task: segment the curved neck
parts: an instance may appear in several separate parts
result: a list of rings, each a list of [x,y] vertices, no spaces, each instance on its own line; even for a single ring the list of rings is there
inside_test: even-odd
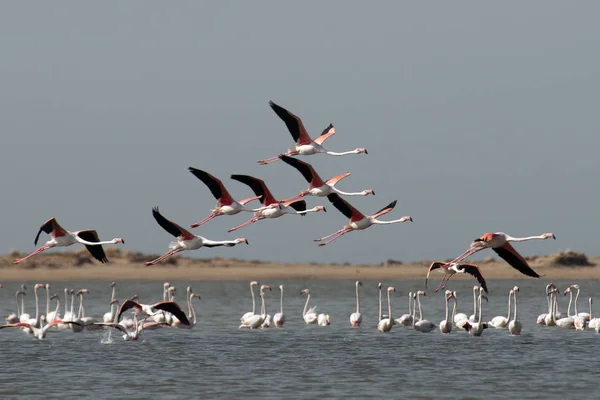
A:
[[[413,302],[412,317],[412,323],[413,327],[415,326],[416,318],[416,302],[413,298]]]
[[[482,297],[480,293],[478,301],[479,310],[478,319],[478,323],[480,324],[482,320]]]
[[[304,315],[306,315],[308,308],[308,306],[310,298],[310,294],[311,293],[307,294],[307,298],[304,309],[303,314]]]
[[[388,290],[387,296],[388,300],[388,317],[391,322],[393,320],[392,315],[391,302],[391,298],[390,293],[392,292]]]
[[[23,292],[23,295],[21,297],[21,313],[23,313],[24,315],[25,311],[24,304],[24,299],[25,295]]]
[[[517,319],[517,294],[516,290],[513,294],[514,298],[514,313],[513,320],[516,321]]]
[[[264,293],[261,291],[260,295],[261,299],[261,316],[266,316],[267,313],[266,304],[264,300]]]
[[[546,295],[547,299],[548,311],[548,313],[551,313],[552,311],[551,296]]]
[[[453,297],[454,302],[453,307],[452,316],[452,320],[453,322],[456,314],[457,305],[457,301],[455,297]]]
[[[254,315],[256,311],[256,307],[255,296],[253,291],[253,287],[251,284],[250,286],[251,293],[252,299],[252,303],[253,303],[252,307],[252,312]]]
[[[283,310],[283,295],[284,297],[283,289],[281,289],[280,298],[280,312],[283,316],[284,311]]]
[[[554,317],[556,310],[556,305],[555,298],[553,298],[555,295],[555,293],[551,293],[550,295],[551,299],[551,308],[550,317],[550,321],[554,322]]]
[[[569,291],[569,293],[570,297],[568,306],[567,315],[568,317],[572,316],[571,313],[571,306],[573,297],[572,295],[572,291]]]
[[[70,306],[71,318],[74,318],[74,313],[73,315],[74,307],[74,294],[71,294],[71,304]]]
[[[55,318],[59,319],[58,318],[58,316],[60,305],[60,301],[58,297],[56,299],[57,304],[56,302],[56,307],[54,313],[55,311]]]
[[[357,283],[356,288],[356,313],[360,313],[360,309],[359,292],[359,286]]]
[[[419,320],[422,320],[422,310],[420,300],[420,296],[421,295],[417,294],[417,299],[419,310]]]
[[[21,314],[19,304],[19,296],[21,292],[19,291],[17,291],[15,295],[16,301],[17,314],[16,312],[16,314],[18,318]]]
[[[194,296],[195,295],[191,294],[190,295],[188,298],[191,314],[191,315],[193,319],[192,324],[195,325],[196,325],[197,321],[196,313],[194,308],[192,302]]]
[[[575,314],[573,315],[577,316],[578,314],[578,310],[577,306],[579,294],[579,289],[577,289],[577,293],[575,297],[574,306]]]
[[[507,320],[510,320],[511,310],[511,294],[509,291],[508,302],[508,307]]]
[[[447,295],[445,298],[445,320],[448,321],[449,319],[449,300]]]

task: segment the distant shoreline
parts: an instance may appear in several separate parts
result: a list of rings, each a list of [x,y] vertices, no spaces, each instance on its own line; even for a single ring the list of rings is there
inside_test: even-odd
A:
[[[416,262],[404,264],[393,260],[373,265],[361,265],[347,264],[341,265],[308,263],[277,263],[255,260],[226,259],[218,257],[210,259],[199,259],[183,257],[172,258],[170,262],[147,267],[142,262],[152,259],[153,255],[149,255],[115,249],[106,249],[107,256],[111,262],[107,264],[102,264],[91,258],[85,248],[70,252],[40,254],[18,265],[11,264],[18,254],[0,255],[0,283],[4,281],[29,281],[39,279],[45,281],[120,280],[138,280],[150,281],[173,280],[209,280],[290,279],[316,279],[333,280],[356,279],[424,279],[431,261]],[[587,258],[582,253],[568,252],[529,258],[530,266],[540,274],[544,280],[561,279],[600,279],[600,257]],[[514,269],[502,260],[490,258],[478,264],[486,280],[503,279],[530,279]],[[442,275],[438,270],[429,277],[434,281],[438,281]],[[472,279],[472,277],[459,274],[452,279]]]

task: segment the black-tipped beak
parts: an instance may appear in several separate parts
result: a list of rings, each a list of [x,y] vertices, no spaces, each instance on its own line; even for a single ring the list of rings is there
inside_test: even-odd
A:
[[[327,212],[326,208],[324,206],[323,211],[323,212]]]
[[[122,240],[122,244],[125,244],[125,242],[123,238]]]
[[[368,152],[365,148],[365,154],[368,154]]]
[[[246,238],[245,242],[248,246],[249,244],[249,242]]]
[[[556,239],[556,237],[553,233],[553,236],[552,236],[555,241]]]
[[[372,195],[375,195],[375,193],[376,192],[372,191]]]

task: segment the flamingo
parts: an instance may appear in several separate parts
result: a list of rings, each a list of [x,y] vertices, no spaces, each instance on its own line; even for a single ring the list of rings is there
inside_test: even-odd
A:
[[[408,314],[404,314],[399,318],[395,320],[399,325],[404,326],[411,326],[412,324],[413,319],[412,312],[412,304],[411,306],[412,301],[413,293],[411,292],[410,291],[408,295],[409,299],[408,305],[409,309],[409,313]]]
[[[519,292],[519,288],[515,285],[512,291],[514,298],[514,313],[513,318],[508,325],[508,329],[511,335],[520,335],[522,327],[522,326],[521,322],[517,320],[517,293]]]
[[[550,301],[551,301],[551,296],[547,295],[550,288],[555,287],[553,283],[550,283],[546,285],[546,292],[545,290],[546,295],[548,311],[548,313],[544,313],[539,315],[536,321],[537,325],[545,325],[546,323],[546,319],[547,315],[551,313],[551,309],[552,309]]]
[[[383,319],[388,317],[387,315],[383,315],[382,312],[382,284],[380,281],[378,284],[378,289],[379,297],[378,295],[379,311],[379,317],[378,321],[380,321]]]
[[[338,153],[326,150],[322,145],[328,138],[335,134],[335,130],[332,124],[323,130],[320,136],[312,141],[303,124],[301,119],[287,110],[270,101],[269,104],[275,113],[283,120],[296,143],[294,147],[289,149],[285,154],[286,156],[301,155],[311,155],[321,153],[334,156],[342,156],[352,154],[369,154],[365,148],[356,148],[355,150]],[[259,164],[264,165],[280,160],[278,156],[258,161]]]
[[[477,313],[478,307],[477,309],[478,304],[477,299],[477,292],[481,290],[480,289],[476,284],[473,288],[473,305],[474,309],[473,314],[467,319],[470,321],[475,321],[477,318]]]
[[[463,321],[461,328],[467,330],[471,336],[481,336],[484,329],[487,329],[488,325],[487,323],[482,323],[482,306],[481,302],[482,298],[488,300],[486,295],[485,295],[480,291],[478,298],[478,308],[479,306],[478,314],[478,318],[477,322]]]
[[[154,321],[147,321],[145,320],[140,324],[138,320],[138,314],[141,309],[136,309],[134,315],[133,321],[134,325],[132,331],[118,323],[114,322],[98,322],[94,323],[95,326],[102,327],[106,326],[111,327],[120,331],[123,333],[123,339],[126,341],[134,341],[138,339],[144,329],[148,329],[153,328],[167,324]]]
[[[497,316],[493,318],[492,319],[492,320],[488,322],[488,325],[494,327],[492,328],[502,329],[506,328],[509,323],[510,319],[511,311],[511,298],[514,292],[514,288],[509,291],[508,298],[508,308],[507,317],[501,316]]]
[[[392,317],[391,300],[390,295],[392,291],[394,292],[397,290],[393,287],[387,287],[388,310],[388,314],[387,318],[380,319],[377,327],[377,331],[382,332],[389,332],[392,328],[395,323]],[[381,314],[381,304],[380,302],[380,316]]]
[[[46,282],[45,286],[46,292],[46,323],[50,323],[57,319],[60,319],[60,316],[58,314],[58,308],[54,311],[50,312],[50,303],[51,299],[50,292],[50,284]]]
[[[283,327],[283,326],[285,322],[285,316],[283,310],[283,302],[284,290],[283,285],[279,285],[280,295],[280,312],[275,314],[273,318],[274,323],[276,327]]]
[[[578,303],[578,299],[580,292],[580,290],[579,285],[575,284],[570,287],[577,290],[577,292],[574,303],[575,311],[575,315],[584,318],[588,322],[590,318],[590,314],[585,312],[578,312],[578,306],[577,308]]]
[[[204,247],[213,247],[224,246],[231,247],[241,243],[249,244],[246,238],[238,238],[234,240],[216,241],[210,240],[200,236],[195,235],[178,225],[162,216],[159,211],[158,207],[153,208],[153,209],[153,216],[159,225],[167,232],[176,237],[176,241],[170,243],[169,247],[171,250],[159,257],[151,261],[145,263],[146,266],[154,265],[179,252],[186,250],[195,250]]]
[[[77,292],[78,297],[80,295],[80,306],[78,316],[78,318],[81,322],[86,330],[96,330],[101,328],[93,324],[98,321],[92,317],[85,317],[84,295],[89,294],[89,289],[82,289]]]
[[[191,228],[195,228],[207,222],[216,217],[223,215],[235,215],[243,211],[250,212],[255,212],[259,210],[249,208],[245,206],[247,203],[260,198],[259,196],[247,198],[239,201],[235,201],[224,186],[221,180],[202,170],[191,167],[187,168],[192,174],[203,182],[209,189],[217,201],[215,208],[211,210],[211,214],[200,221],[190,225]]]
[[[415,330],[425,333],[429,332],[435,329],[436,325],[431,322],[427,320],[422,318],[422,312],[420,300],[420,295],[425,296],[427,294],[423,291],[417,291],[416,295],[416,299],[418,304],[420,317],[418,321],[415,322],[415,316],[413,312],[413,326]]]
[[[123,313],[129,309],[133,309],[137,312],[142,311],[148,316],[152,316],[161,310],[170,313],[174,316],[184,325],[191,325],[185,314],[178,304],[172,301],[162,301],[151,305],[141,304],[133,300],[126,300],[121,305],[118,312],[117,321],[119,321]]]
[[[309,188],[307,190],[303,190],[297,195],[285,201],[290,201],[308,195],[320,197],[324,197],[330,194],[335,193],[346,196],[365,196],[370,194],[375,195],[374,191],[370,189],[364,190],[360,192],[344,192],[339,190],[334,186],[342,179],[349,176],[350,172],[345,173],[334,177],[324,182],[311,165],[296,158],[282,155],[280,155],[281,160],[298,170],[309,184]]]
[[[307,298],[303,312],[303,317],[307,325],[308,324],[313,324],[317,323],[318,317],[316,313],[317,306],[312,307],[308,310],[308,306],[310,299],[310,294],[309,289],[305,289],[301,291],[301,294],[306,294]]]
[[[115,290],[116,284],[115,282],[111,282],[111,286],[110,284],[112,290],[110,306],[110,311],[104,314],[103,317],[103,321],[106,322],[113,322],[114,320],[115,310],[114,312],[115,308],[113,301],[114,299],[115,301]]]
[[[19,296],[23,295],[24,297],[25,293],[23,291],[19,290],[15,292],[16,304],[16,315],[15,313],[11,313],[6,319],[7,324],[11,324],[15,323],[20,322],[19,317],[20,313],[19,302]]]
[[[23,258],[13,260],[13,264],[17,264],[24,261],[33,256],[56,246],[69,246],[78,243],[84,244],[92,256],[102,263],[109,263],[102,247],[103,244],[113,244],[120,243],[124,244],[123,238],[115,238],[109,241],[100,241],[96,230],[81,230],[72,232],[66,230],[60,226],[54,217],[46,221],[40,228],[34,241],[34,245],[37,245],[40,235],[42,231],[50,235],[50,240],[43,246]]]
[[[550,298],[550,302],[551,308],[544,321],[546,326],[557,326],[556,320],[555,317],[555,311],[556,303],[553,298],[558,293],[558,289],[554,286],[554,287],[551,286],[549,292],[548,290],[547,295]]]
[[[26,294],[26,286],[27,285],[23,284],[20,287],[20,292],[22,293],[21,298],[21,306],[20,310],[21,314],[18,315],[20,323],[21,322],[29,322],[27,321],[31,318],[29,313],[25,313],[24,298]]]
[[[253,218],[238,226],[229,229],[228,232],[232,232],[236,230],[266,218],[278,218],[285,214],[297,214],[303,216],[309,212],[313,212],[326,211],[325,207],[321,206],[317,206],[311,209],[306,209],[306,202],[303,200],[281,201],[276,200],[266,185],[263,180],[247,175],[231,175],[231,178],[248,185],[261,200],[263,207],[256,212]]]
[[[592,315],[592,299],[590,296],[588,300],[589,301],[589,305],[590,311],[589,316],[590,314],[590,319],[588,323],[588,327],[591,329],[595,329],[600,322],[600,318],[593,318]]]
[[[436,290],[444,289],[447,283],[454,274],[459,273],[467,273],[475,277],[485,292],[488,292],[486,282],[477,266],[473,264],[460,263],[452,263],[448,264],[444,262],[436,261],[431,264],[427,274],[425,283],[426,287],[429,276],[432,270],[440,269],[444,271],[444,276],[441,281]]]
[[[520,242],[532,240],[544,240],[549,238],[556,239],[554,233],[545,233],[541,235],[519,238],[512,237],[502,232],[487,233],[476,239],[472,242],[470,248],[454,259],[449,263],[457,263],[478,252],[487,248],[491,248],[503,259],[510,265],[525,275],[537,278],[541,276],[535,272],[528,264],[526,260],[513,248],[510,242]]]
[[[456,313],[456,310],[458,306],[457,295],[456,291],[453,291],[454,306],[453,307],[453,315],[452,319],[455,327],[458,327],[458,323],[463,320],[468,320],[467,314],[463,313]]]
[[[255,296],[253,290],[253,286],[258,286],[260,282],[256,281],[251,281],[250,284],[250,290],[252,298],[252,310],[253,311],[245,313],[240,319],[240,323],[244,324],[246,319],[256,314],[256,307]]]
[[[376,219],[377,217],[388,213],[393,210],[397,201],[395,200],[377,212],[369,216],[365,216],[338,195],[335,193],[327,196],[330,202],[343,214],[350,219],[350,223],[332,234],[313,240],[320,242],[318,246],[324,246],[328,244],[349,232],[357,230],[363,230],[375,224],[380,224],[378,225],[399,223],[414,220],[409,216],[405,216],[397,220],[389,221],[381,221]]]
[[[575,314],[569,317],[572,321],[573,325],[576,330],[584,330],[586,326],[587,320],[577,312],[577,299],[579,291],[575,299]],[[572,296],[572,292],[571,289],[578,289],[577,285],[572,285],[564,291],[565,296],[568,292],[570,295],[570,299],[568,311],[568,314],[570,314],[570,308]],[[584,314],[589,316],[589,314],[585,313]],[[563,319],[559,320],[560,321]]]
[[[21,315],[20,321],[25,323],[35,328],[39,329],[41,326],[41,315],[39,311],[39,305],[38,288],[45,288],[45,284],[36,284],[34,287],[34,291],[36,311],[35,318],[32,319],[30,318],[26,320]],[[32,331],[25,331],[28,333],[35,333]]]
[[[264,322],[266,318],[267,314],[267,310],[266,305],[264,299],[264,290],[268,290],[271,291],[271,287],[268,285],[261,285],[259,294],[261,299],[261,314],[256,314],[247,319],[245,324],[240,324],[239,328],[247,327],[245,328],[255,329],[259,328]]]
[[[449,312],[449,308],[448,303],[449,303],[449,299],[453,297],[453,292],[449,290],[446,290],[445,295],[445,319],[440,322],[440,332],[444,334],[447,334],[451,332],[452,328],[453,322],[450,318]]]
[[[318,315],[318,319],[317,324],[320,326],[327,326],[331,323],[329,314],[324,314],[322,313]]]
[[[58,319],[48,324],[47,324],[40,328],[38,328],[28,323],[20,322],[0,326],[0,330],[1,329],[12,327],[18,327],[24,330],[30,330],[37,339],[42,340],[46,337],[46,333],[50,328],[59,324],[75,324],[80,325],[82,324],[72,321],[65,321]]]
[[[353,328],[354,327],[360,327],[360,325],[362,321],[362,315],[360,312],[359,288],[363,284],[360,281],[356,281],[356,312],[351,314],[350,318],[350,322]]]
[[[201,294],[193,293],[189,286],[187,292],[188,312],[188,320],[191,320],[190,325],[182,325],[179,320],[174,321],[171,325],[180,328],[193,328],[197,323],[197,318],[194,306],[193,305],[193,298],[201,299]]]

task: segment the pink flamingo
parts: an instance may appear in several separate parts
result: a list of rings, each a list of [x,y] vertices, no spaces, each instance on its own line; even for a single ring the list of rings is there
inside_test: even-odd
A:
[[[444,272],[444,276],[441,281],[436,290],[436,292],[444,288],[452,276],[457,273],[467,273],[475,277],[486,293],[488,292],[486,283],[481,272],[477,266],[473,264],[460,263],[448,263],[436,261],[431,264],[427,274],[425,283],[426,287],[431,271],[438,269],[442,269]]]

